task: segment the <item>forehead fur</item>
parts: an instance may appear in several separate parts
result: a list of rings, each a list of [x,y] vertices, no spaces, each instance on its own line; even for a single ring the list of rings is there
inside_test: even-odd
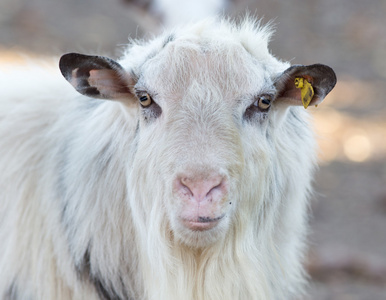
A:
[[[235,86],[246,92],[253,92],[250,87],[257,87],[257,82],[269,84],[269,78],[281,72],[287,68],[288,64],[281,62],[272,56],[267,47],[273,31],[270,25],[263,26],[258,22],[247,18],[239,24],[226,20],[210,19],[176,29],[172,32],[167,32],[148,43],[134,43],[129,49],[121,63],[135,74],[140,80],[139,84],[149,89],[157,89],[157,93],[163,92],[175,95],[186,89],[194,83],[199,85],[214,86],[214,84],[226,94],[231,93]]]

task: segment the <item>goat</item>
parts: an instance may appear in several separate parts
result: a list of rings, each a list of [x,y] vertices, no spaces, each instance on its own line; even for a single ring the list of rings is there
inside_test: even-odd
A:
[[[306,281],[303,263],[307,225],[307,206],[316,159],[315,143],[307,112],[302,106],[303,89],[295,87],[295,80],[303,79],[312,86],[309,105],[318,105],[336,84],[336,77],[332,68],[321,64],[292,66],[273,57],[267,49],[272,29],[248,18],[238,25],[227,20],[207,20],[169,31],[148,42],[132,42],[118,62],[106,57],[70,53],[62,56],[59,65],[61,73],[74,88],[58,76],[42,72],[5,74],[5,83],[14,76],[16,85],[6,84],[0,102],[0,294],[2,299],[206,299],[290,299],[302,293]]]

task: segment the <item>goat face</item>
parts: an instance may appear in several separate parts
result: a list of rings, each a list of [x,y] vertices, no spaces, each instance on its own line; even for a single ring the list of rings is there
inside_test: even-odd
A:
[[[219,241],[229,234],[231,229],[243,222],[255,222],[258,215],[267,212],[260,210],[262,206],[276,206],[278,195],[284,192],[284,184],[279,178],[291,177],[290,168],[276,156],[280,154],[280,147],[272,137],[282,131],[287,103],[301,105],[300,94],[293,84],[294,76],[301,76],[313,82],[315,89],[314,104],[319,103],[335,84],[335,76],[330,68],[321,65],[293,67],[285,71],[288,65],[277,60],[269,54],[266,45],[252,53],[241,43],[225,37],[198,38],[189,36],[185,38],[168,38],[166,43],[153,42],[163,45],[144,51],[131,51],[140,57],[134,66],[123,59],[125,67],[107,58],[74,54],[63,55],[60,66],[63,74],[81,94],[95,97],[119,100],[128,109],[134,109],[127,103],[134,100],[137,104],[138,129],[128,164],[128,187],[133,217],[144,231],[157,226],[169,240],[185,244],[191,247],[204,247]],[[296,153],[299,140],[286,145],[288,152]]]
[[[242,105],[240,97],[249,71],[244,72],[245,66],[233,63],[225,64],[217,59],[220,53],[212,49],[204,48],[189,41],[179,42],[171,42],[155,57],[144,64],[141,76],[135,86],[138,99],[152,99],[150,104],[141,106],[140,130],[136,161],[141,167],[134,173],[145,172],[147,177],[163,183],[153,191],[160,194],[152,196],[163,203],[172,232],[177,239],[190,246],[205,246],[225,236],[237,205],[237,198],[244,161],[244,155],[240,132],[243,116],[239,114]],[[234,54],[243,48],[232,45],[227,48],[232,59],[239,58]],[[183,70],[181,65],[183,61],[189,62]],[[150,159],[151,163],[142,160],[144,156]],[[243,54],[246,58],[249,54],[244,50]]]

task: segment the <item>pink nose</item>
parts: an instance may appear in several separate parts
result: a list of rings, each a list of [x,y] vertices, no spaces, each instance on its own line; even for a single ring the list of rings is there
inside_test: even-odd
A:
[[[224,195],[227,191],[225,180],[221,175],[212,175],[204,179],[185,176],[180,176],[176,183],[177,188],[182,194],[187,195],[194,199],[196,202],[209,201],[217,201],[222,199]]]

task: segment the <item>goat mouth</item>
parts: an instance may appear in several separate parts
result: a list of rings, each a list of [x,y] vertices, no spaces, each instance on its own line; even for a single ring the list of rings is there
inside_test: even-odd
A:
[[[190,220],[191,219],[182,219],[184,226],[194,231],[205,231],[214,228],[220,221],[225,215],[225,214],[215,218],[205,217],[199,216],[198,218]]]

